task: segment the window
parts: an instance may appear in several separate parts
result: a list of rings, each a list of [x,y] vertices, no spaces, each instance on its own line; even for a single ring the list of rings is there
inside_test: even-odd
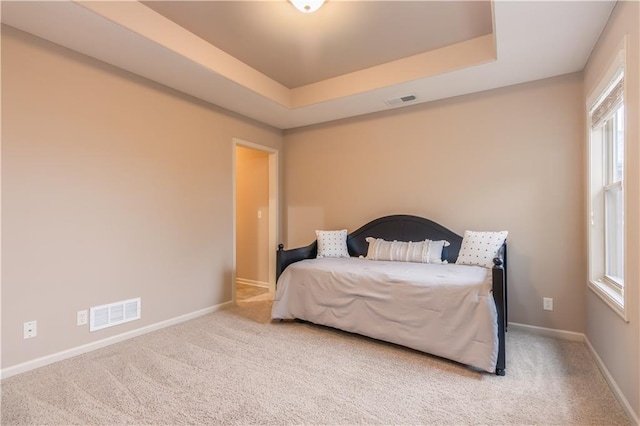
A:
[[[624,96],[624,49],[618,55],[611,69],[598,87],[601,88],[589,99],[594,99],[588,106],[589,140],[589,188],[590,192],[589,257],[589,285],[605,302],[626,319],[624,278],[625,274],[625,253],[624,244],[625,224],[624,220],[625,194],[624,178],[625,172],[625,119]]]

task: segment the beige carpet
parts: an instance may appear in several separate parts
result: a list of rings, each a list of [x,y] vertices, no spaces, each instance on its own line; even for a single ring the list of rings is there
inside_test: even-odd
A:
[[[325,328],[302,323],[269,321],[269,300],[247,303],[11,378],[2,382],[2,424],[198,424],[498,424],[615,425],[629,422],[583,344],[555,340],[513,330],[507,334],[508,368],[506,377],[480,373],[457,364],[399,347]]]

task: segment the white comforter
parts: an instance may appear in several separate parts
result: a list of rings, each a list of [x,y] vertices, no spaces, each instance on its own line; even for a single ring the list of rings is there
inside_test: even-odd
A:
[[[496,309],[491,290],[491,270],[482,267],[450,264],[442,265],[368,260],[359,258],[322,258],[299,261],[288,266],[279,278],[272,313],[272,319],[300,319],[337,328],[405,346],[473,366],[491,372],[495,371],[498,349]]]

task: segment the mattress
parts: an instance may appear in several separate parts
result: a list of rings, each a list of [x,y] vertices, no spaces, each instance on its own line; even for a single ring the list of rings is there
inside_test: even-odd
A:
[[[304,260],[288,265],[278,280],[272,311],[272,319],[299,319],[344,330],[401,345],[466,364],[488,372],[495,372],[498,350],[498,340],[495,303],[491,291],[491,270],[483,267],[451,264],[430,264],[369,260],[361,258],[321,258]]]

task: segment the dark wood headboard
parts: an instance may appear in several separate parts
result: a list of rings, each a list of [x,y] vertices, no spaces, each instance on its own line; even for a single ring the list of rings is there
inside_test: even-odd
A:
[[[443,250],[443,259],[455,264],[462,241],[462,236],[428,219],[410,215],[391,215],[376,219],[364,225],[348,235],[347,240],[348,251],[351,256],[367,255],[368,245],[365,239],[369,237],[381,238],[390,241],[422,241],[426,239],[437,241],[442,239],[447,241],[451,244]],[[277,257],[276,278],[278,278],[284,269],[290,264],[303,259],[315,258],[317,254],[317,240],[307,246],[284,251],[284,246],[280,243]]]
[[[435,241],[442,240],[447,240],[451,244],[443,250],[443,259],[455,264],[461,245],[462,237],[446,228],[428,219],[409,215],[392,215],[376,219],[364,225],[352,233],[348,235],[347,240],[348,249],[351,256],[367,255],[368,243],[364,240],[368,237],[381,238],[390,241],[422,241],[427,239]]]

